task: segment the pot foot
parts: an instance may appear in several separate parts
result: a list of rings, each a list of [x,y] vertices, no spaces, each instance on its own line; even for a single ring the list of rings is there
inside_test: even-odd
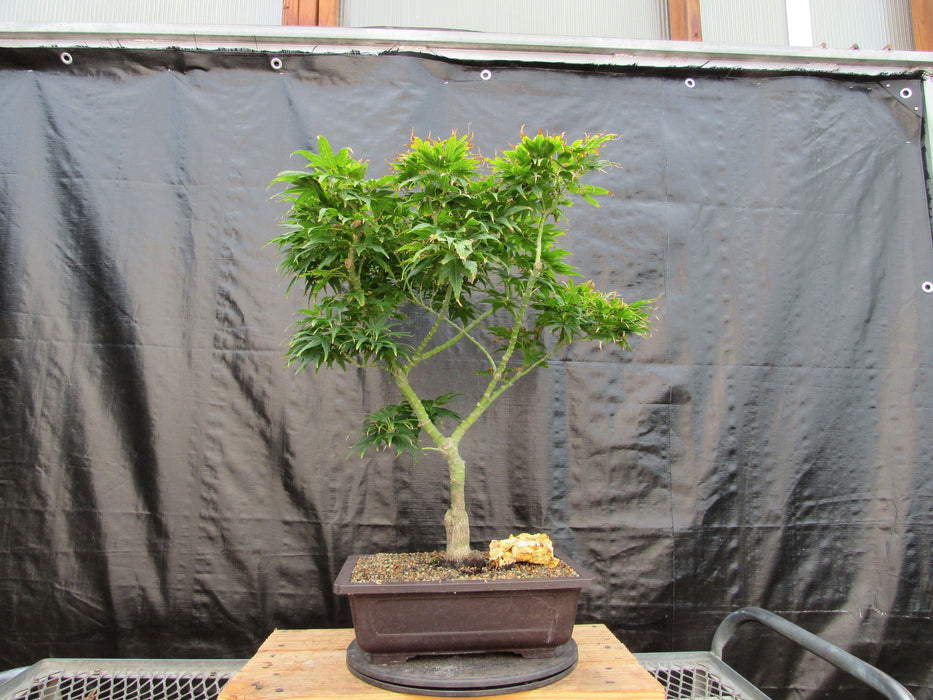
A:
[[[560,647],[543,647],[541,648],[515,649],[510,649],[509,651],[526,659],[545,659],[553,657],[559,654]]]

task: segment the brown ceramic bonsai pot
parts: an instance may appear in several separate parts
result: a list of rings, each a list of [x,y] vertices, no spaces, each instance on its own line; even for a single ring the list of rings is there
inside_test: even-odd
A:
[[[478,579],[438,582],[359,583],[349,580],[359,556],[351,556],[345,563],[334,584],[334,593],[348,595],[357,645],[370,655],[374,663],[393,663],[424,655],[493,652],[509,651],[532,657],[548,656],[571,639],[580,591],[593,583],[593,577],[575,563],[563,558],[580,576],[574,577],[485,580]]]

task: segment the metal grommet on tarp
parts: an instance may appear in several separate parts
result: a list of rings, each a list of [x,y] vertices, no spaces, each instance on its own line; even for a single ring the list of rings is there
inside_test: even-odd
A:
[[[60,59],[64,65],[71,65],[73,62],[73,57],[69,52],[65,51],[60,54]]]
[[[418,656],[403,662],[383,664],[377,663],[353,641],[347,649],[347,667],[357,678],[377,687],[403,693],[449,697],[475,697],[510,693],[540,688],[567,676],[577,666],[578,652],[576,643],[572,639],[554,650],[555,654],[542,658],[529,658],[507,652]]]
[[[886,80],[880,83],[881,87],[894,99],[915,114],[922,117],[924,112],[922,89],[920,89],[920,84],[917,80],[904,79],[900,80]]]

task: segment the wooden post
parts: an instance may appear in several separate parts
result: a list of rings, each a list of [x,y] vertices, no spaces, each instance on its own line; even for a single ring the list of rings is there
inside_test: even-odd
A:
[[[282,25],[321,26],[339,26],[339,0],[283,0]]]
[[[913,31],[914,45],[914,49],[920,51],[933,51],[933,0],[911,0],[911,15]]]
[[[700,11],[700,0],[668,0],[669,12],[670,39],[677,40],[702,41],[702,35]]]
[[[339,26],[340,19],[339,4],[339,0],[319,0],[318,7],[318,22],[319,26]]]

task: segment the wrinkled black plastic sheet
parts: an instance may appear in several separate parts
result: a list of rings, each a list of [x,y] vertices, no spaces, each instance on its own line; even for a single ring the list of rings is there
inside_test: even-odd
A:
[[[568,244],[583,275],[627,298],[659,297],[654,335],[629,352],[581,346],[506,396],[475,431],[467,448],[470,502],[477,541],[528,529],[542,530],[596,573],[599,582],[581,601],[581,621],[603,621],[634,650],[706,650],[716,623],[737,606],[759,605],[778,612],[883,668],[928,698],[933,680],[933,528],[932,295],[921,291],[933,270],[919,115],[883,82],[802,75],[647,74],[515,65],[469,65],[416,56],[284,56],[284,70],[274,71],[266,54],[74,49],[67,67],[55,50],[3,50],[0,60],[0,664],[19,666],[47,656],[246,657],[274,627],[347,626],[348,607],[329,590],[338,567],[350,552],[433,548],[441,544],[446,482],[439,458],[350,457],[347,440],[365,411],[394,396],[385,378],[370,370],[296,375],[283,367],[282,340],[303,300],[287,297],[269,241],[283,212],[266,187],[319,133],[367,158],[376,174],[409,136],[471,131],[484,154],[515,141],[520,131],[620,133],[606,155],[623,166],[600,179],[615,194],[599,211],[574,208]],[[786,686],[848,698],[851,682],[758,630],[727,650],[727,658],[763,688],[780,696]],[[445,392],[452,375],[476,393],[475,358],[466,354],[417,378]]]

